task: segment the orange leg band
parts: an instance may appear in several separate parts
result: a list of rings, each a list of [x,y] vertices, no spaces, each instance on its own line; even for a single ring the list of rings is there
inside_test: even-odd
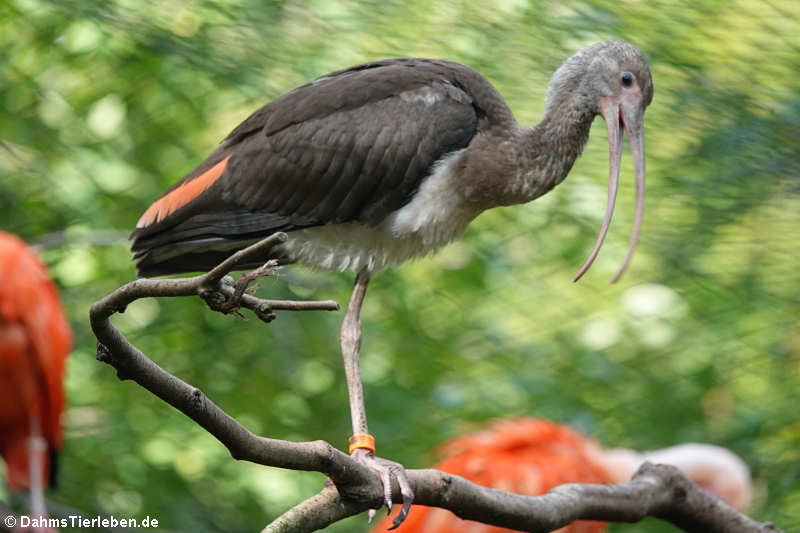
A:
[[[369,434],[356,434],[348,438],[349,448],[349,452],[351,455],[355,449],[364,449],[368,450],[374,454],[376,450],[375,445],[375,440],[373,436]]]

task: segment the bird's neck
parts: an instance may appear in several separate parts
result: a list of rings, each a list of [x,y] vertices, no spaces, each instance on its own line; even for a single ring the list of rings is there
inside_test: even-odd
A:
[[[587,141],[592,121],[597,114],[592,104],[578,96],[571,96],[559,101],[549,101],[543,119],[533,127],[520,127],[510,114],[486,129],[472,141],[469,148],[456,163],[464,168],[458,174],[458,189],[477,214],[482,210],[500,206],[526,203],[546,193],[565,178]]]
[[[519,147],[523,163],[519,168],[516,178],[516,185],[520,203],[528,202],[544,194],[563,181],[581,152],[588,138],[592,122],[596,115],[589,106],[582,102],[565,101],[560,105],[556,104],[550,105],[541,121],[534,126],[521,129]]]
[[[630,480],[643,461],[642,455],[632,450],[622,448],[610,449],[603,449],[595,445],[588,452],[595,462],[603,467],[612,479],[612,483],[622,483]]]

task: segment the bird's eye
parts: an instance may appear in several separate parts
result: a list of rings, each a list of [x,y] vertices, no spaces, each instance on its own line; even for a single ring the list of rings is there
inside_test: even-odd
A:
[[[624,87],[630,87],[633,83],[634,78],[632,74],[629,72],[624,72],[621,76],[621,82]]]

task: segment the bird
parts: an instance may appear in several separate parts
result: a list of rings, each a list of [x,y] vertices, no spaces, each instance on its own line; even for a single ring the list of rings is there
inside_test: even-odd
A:
[[[238,265],[240,269],[257,268],[269,260],[302,264],[324,270],[354,270],[357,275],[339,332],[353,427],[349,450],[351,457],[378,472],[384,485],[387,508],[391,506],[391,475],[398,479],[404,504],[397,523],[405,517],[414,495],[401,465],[375,456],[374,437],[369,434],[358,361],[362,336],[360,312],[369,280],[379,270],[434,251],[461,236],[470,222],[487,208],[531,202],[563,181],[586,143],[594,117],[601,115],[607,124],[610,158],[608,199],[601,228],[590,255],[575,277],[576,282],[588,269],[600,250],[611,220],[619,179],[623,132],[629,137],[635,168],[636,196],[634,227],[628,251],[615,279],[626,269],[636,245],[642,221],[645,182],[644,113],[653,98],[653,81],[645,55],[629,42],[614,40],[590,45],[568,58],[555,72],[547,89],[544,118],[532,127],[520,126],[499,92],[485,77],[467,66],[447,60],[406,58],[380,60],[329,73],[273,99],[235,127],[209,156],[146,209],[131,234],[131,247],[139,276],[147,277],[209,270],[234,253],[276,232],[285,232],[288,239],[265,254]]]
[[[63,384],[66,359],[71,350],[72,333],[55,285],[49,276],[46,268],[33,251],[18,236],[0,231],[0,342],[0,452],[6,464],[6,482],[11,491],[30,491],[30,509],[35,516],[45,516],[43,489],[53,484],[56,472],[55,461],[57,451],[63,446],[61,417],[65,402]]]
[[[751,479],[748,467],[736,454],[720,446],[696,443],[688,443],[643,453],[625,449],[604,449],[595,441],[565,425],[541,418],[517,418],[496,421],[485,430],[457,437],[439,447],[440,462],[433,468],[463,477],[479,485],[531,496],[540,495],[559,485],[567,483],[617,483],[629,481],[643,461],[670,464],[677,467],[704,489],[741,512],[748,507],[751,497]],[[402,533],[511,533],[508,529],[459,518],[448,510],[431,507],[416,507],[398,530]],[[576,521],[560,529],[558,533],[600,533],[606,530],[606,523],[595,521]],[[373,533],[385,531],[390,521],[385,516],[372,529]]]

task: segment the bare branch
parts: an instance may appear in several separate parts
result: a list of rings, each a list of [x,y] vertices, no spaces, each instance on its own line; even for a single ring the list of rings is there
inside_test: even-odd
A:
[[[327,484],[321,492],[297,505],[276,519],[263,529],[261,533],[295,533],[315,531],[322,529],[344,518],[363,512],[366,508],[355,502],[342,499],[334,484]]]
[[[168,279],[138,279],[119,288],[94,304],[90,311],[90,324],[98,342],[97,359],[116,368],[119,379],[131,379],[194,420],[222,442],[229,450],[234,458],[247,460],[261,464],[299,470],[318,471],[345,485],[359,485],[372,478],[371,472],[328,444],[322,441],[295,443],[256,436],[217,406],[199,390],[165,371],[130,343],[109,320],[115,312],[123,312],[131,302],[146,297],[207,296],[208,291],[216,291],[225,296],[233,295],[235,289],[221,280],[228,272],[251,255],[256,254],[285,239],[285,234],[275,234],[237,253],[207,274],[188,278]],[[338,303],[331,301],[307,302],[291,302],[283,300],[265,300],[242,293],[240,306],[265,314],[274,310],[338,310]]]
[[[209,285],[221,280],[223,276],[234,270],[236,266],[244,262],[247,258],[257,255],[261,252],[265,252],[274,246],[287,240],[287,235],[282,232],[277,232],[233,254],[206,274],[202,276]]]
[[[108,320],[112,314],[125,311],[126,307],[135,300],[147,297],[173,297],[199,295],[208,302],[210,295],[217,294],[223,299],[229,299],[235,296],[236,289],[222,279],[239,264],[251,256],[262,252],[286,239],[285,233],[276,233],[234,254],[208,273],[188,278],[164,279],[153,279],[141,278],[124,285],[94,304],[90,311],[90,319],[93,327],[104,328],[103,322]],[[318,310],[339,310],[338,302],[330,300],[323,301],[291,302],[284,300],[269,300],[258,298],[248,294],[240,294],[238,301],[239,306],[252,310],[260,318],[268,322],[273,318],[270,314],[272,310],[291,310],[295,311]]]
[[[207,274],[189,278],[159,280],[139,279],[121,287],[94,304],[90,311],[91,327],[98,340],[97,359],[115,368],[120,379],[131,379],[195,421],[220,441],[234,458],[268,466],[323,473],[332,480],[320,493],[294,507],[265,528],[266,533],[304,533],[323,528],[341,519],[382,505],[383,487],[374,473],[325,441],[293,442],[256,436],[207,398],[203,392],[165,371],[130,343],[110,321],[110,317],[137,299],[147,297],[200,295],[207,298],[210,291],[228,299],[237,290],[222,278],[248,257],[282,241],[279,233],[239,252]],[[648,516],[658,517],[690,532],[773,533],[777,531],[769,524],[757,523],[703,492],[673,466],[644,464],[629,483],[610,485],[563,485],[542,496],[524,496],[478,486],[462,478],[435,470],[407,470],[417,504],[446,508],[463,518],[520,530],[542,532],[559,528],[577,519],[634,522]],[[339,309],[337,302],[295,302],[261,299],[239,291],[241,306],[252,310],[264,320],[275,310]],[[399,490],[395,486],[393,492],[399,498]]]
[[[690,533],[778,533],[772,525],[755,522],[699,488],[673,466],[644,463],[630,482],[617,484],[568,484],[560,486],[541,496],[524,496],[478,486],[461,477],[430,469],[407,471],[415,493],[415,504],[446,508],[462,518],[517,530],[544,533],[558,529],[576,520],[596,520],[620,522],[637,522],[649,516],[660,518]],[[261,533],[305,533],[324,528],[342,519],[362,512],[370,507],[340,496],[333,486],[326,486],[323,491],[293,508],[267,526]]]

